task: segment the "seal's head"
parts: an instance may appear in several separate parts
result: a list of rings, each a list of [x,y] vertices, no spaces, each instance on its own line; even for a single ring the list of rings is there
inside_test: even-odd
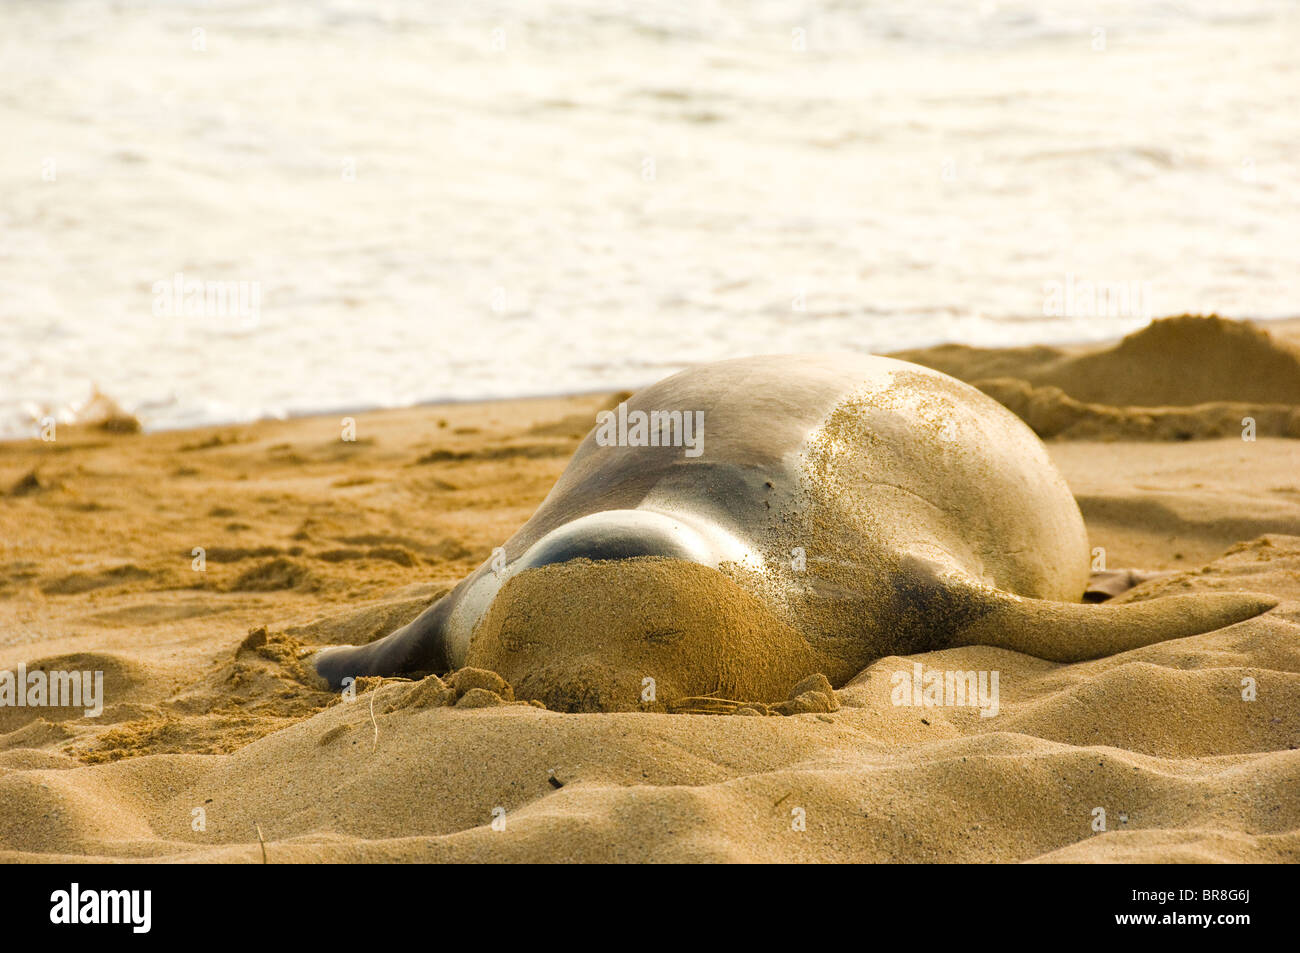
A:
[[[466,664],[498,672],[513,685],[518,698],[537,699],[557,711],[664,711],[676,698],[711,695],[742,701],[780,701],[801,677],[823,670],[816,654],[800,634],[774,616],[768,607],[715,568],[660,556],[598,561],[578,559],[525,570],[506,582],[475,630]]]

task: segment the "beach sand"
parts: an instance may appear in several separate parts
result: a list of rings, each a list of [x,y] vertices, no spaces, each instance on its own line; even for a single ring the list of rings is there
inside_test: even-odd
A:
[[[480,563],[530,516],[611,394],[357,413],[352,441],[340,415],[144,435],[108,412],[108,426],[60,427],[55,440],[0,443],[0,669],[103,671],[104,710],[0,707],[0,857],[6,860],[375,861],[1300,861],[1300,328],[1300,321],[1255,327],[1225,321],[1181,319],[1156,325],[1116,346],[981,351],[950,346],[905,355],[976,383],[1023,415],[1046,438],[1110,567],[1177,571],[1119,597],[1134,600],[1176,592],[1239,589],[1275,595],[1277,609],[1231,628],[1069,666],[982,646],[877,661],[835,694],[836,710],[784,716],[553,713],[520,701],[482,672],[441,680],[363,679],[354,701],[327,694],[304,660],[319,645],[369,641],[410,619]],[[920,662],[926,669],[999,671],[1000,713],[892,705],[891,676]],[[1242,417],[1256,418],[1256,440],[1242,440]]]

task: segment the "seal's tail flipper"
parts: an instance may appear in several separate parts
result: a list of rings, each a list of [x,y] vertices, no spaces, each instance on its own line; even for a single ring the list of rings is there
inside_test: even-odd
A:
[[[1277,600],[1262,595],[1243,593],[1205,593],[1185,594],[1123,604],[1076,604],[1024,598],[1005,593],[991,595],[989,611],[957,632],[953,645],[976,644],[1006,648],[1057,662],[1077,662],[1111,655],[1162,641],[1186,637],[1222,628],[1261,614],[1277,605]]]

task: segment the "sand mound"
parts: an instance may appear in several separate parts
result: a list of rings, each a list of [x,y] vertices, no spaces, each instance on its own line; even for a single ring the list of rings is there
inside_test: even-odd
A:
[[[1042,438],[1093,439],[1190,440],[1243,435],[1247,418],[1253,422],[1253,435],[1300,438],[1300,407],[1279,404],[1207,403],[1185,408],[1161,407],[1119,407],[1076,400],[1056,386],[1033,387],[1027,381],[1011,378],[972,381],[974,385],[1019,416]]]
[[[421,564],[420,558],[406,548],[398,546],[382,546],[365,549],[343,548],[324,551],[315,554],[315,558],[329,562],[342,562],[362,560],[384,560],[408,567],[413,567]]]
[[[309,591],[319,587],[319,581],[310,570],[300,562],[286,557],[277,557],[260,563],[240,574],[230,585],[230,590],[238,592],[265,592],[288,589],[304,589]]]
[[[1244,417],[1255,419],[1257,436],[1300,437],[1300,347],[1249,323],[1187,315],[1156,321],[1109,347],[1079,351],[1043,347],[995,350],[950,345],[892,355],[937,369],[977,386],[1022,417],[1041,437],[1170,440],[1201,439],[1242,434]]]
[[[57,485],[42,479],[39,473],[34,468],[26,473],[12,484],[7,492],[10,497],[20,497],[44,492],[57,488]]]
[[[102,393],[96,388],[89,399],[74,410],[75,421],[77,425],[89,427],[109,433],[132,434],[140,432],[141,428],[140,421],[133,415],[125,411],[110,397]]]
[[[56,698],[61,701],[72,696],[65,691],[53,687],[53,673],[89,673],[92,679],[99,673],[102,684],[99,700],[106,704],[111,718],[112,706],[142,697],[141,687],[149,680],[150,671],[137,660],[124,654],[87,652],[42,657],[23,664],[29,680],[35,672],[46,675],[47,704],[40,707],[17,707],[10,704],[0,707],[0,734],[10,732],[33,721],[41,721],[53,723],[81,719],[89,703],[86,699],[67,706],[50,705]]]
[[[1128,336],[1111,348],[1064,359],[1043,369],[1032,377],[1032,383],[1054,385],[1080,401],[1121,406],[1184,406],[1216,401],[1300,405],[1300,354],[1294,348],[1275,340],[1266,330],[1247,323],[1216,317],[1183,316],[1157,321]]]
[[[335,700],[307,662],[312,650],[290,636],[257,627],[236,648],[233,659],[219,660],[196,680],[183,685],[161,704],[137,707],[112,719],[119,723],[99,733],[86,736],[74,749],[84,762],[96,763],[169,752],[215,753],[234,750],[296,720],[320,710]]]
[[[75,572],[61,577],[42,585],[41,590],[48,595],[75,595],[102,588],[123,585],[151,578],[151,572],[135,565],[125,564],[104,570]]]

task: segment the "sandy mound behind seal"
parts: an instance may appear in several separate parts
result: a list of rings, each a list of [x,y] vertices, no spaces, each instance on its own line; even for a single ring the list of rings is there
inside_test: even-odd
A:
[[[1185,406],[1218,401],[1271,403],[1300,405],[1300,353],[1259,326],[1217,317],[1183,316],[1160,320],[1128,336],[1110,348],[1063,359],[1030,378],[1032,383],[1054,385],[1081,401],[1104,404],[1139,406]]]
[[[1186,315],[1156,321],[1112,345],[1092,349],[1042,347],[990,350],[952,344],[891,355],[929,366],[976,385],[1019,415],[1042,437],[1174,440],[1208,438],[1241,434],[1245,416],[1254,419],[1257,435],[1300,438],[1300,349],[1285,328],[1278,334],[1246,322]]]

